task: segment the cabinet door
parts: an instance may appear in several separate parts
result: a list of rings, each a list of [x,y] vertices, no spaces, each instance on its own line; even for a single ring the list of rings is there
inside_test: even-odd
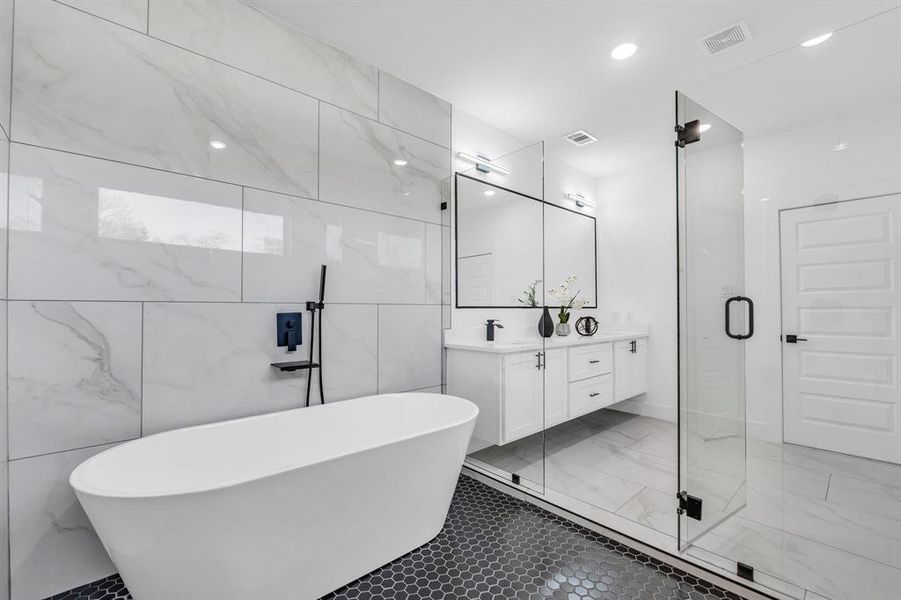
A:
[[[647,392],[646,374],[647,348],[647,338],[631,340],[626,340],[615,342],[614,347],[614,397],[616,401],[624,400]]]
[[[546,352],[544,362],[545,366],[544,373],[544,423],[546,429],[567,420],[568,410],[567,349],[554,349]]]
[[[502,443],[506,443],[541,430],[543,422],[542,389],[542,380],[541,371],[537,368],[538,360],[536,353],[510,354],[504,357],[504,374]]]

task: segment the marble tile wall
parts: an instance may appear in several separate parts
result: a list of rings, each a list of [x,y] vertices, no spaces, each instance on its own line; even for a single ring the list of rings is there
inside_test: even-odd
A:
[[[289,355],[275,344],[275,314],[299,310],[318,293],[319,265],[329,265],[323,327],[323,383],[327,402],[386,392],[442,390],[442,315],[448,313],[450,222],[441,208],[450,174],[450,105],[237,0],[0,0],[0,421],[0,431],[12,434],[0,447],[0,600],[39,600],[114,572],[67,482],[70,471],[87,457],[120,442],[167,429],[302,406],[307,373],[280,373],[268,365]],[[311,325],[306,314],[300,357],[306,358]]]

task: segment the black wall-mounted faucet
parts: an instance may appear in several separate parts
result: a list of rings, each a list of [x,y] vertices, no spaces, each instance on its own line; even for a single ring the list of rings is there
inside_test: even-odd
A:
[[[501,325],[499,320],[492,319],[488,319],[486,326],[486,337],[487,341],[495,341],[495,329],[498,328],[503,329],[503,325]]]
[[[302,321],[302,317],[301,313],[277,313],[277,346],[282,347],[287,346],[288,352],[294,352],[302,342],[302,330],[301,325]]]

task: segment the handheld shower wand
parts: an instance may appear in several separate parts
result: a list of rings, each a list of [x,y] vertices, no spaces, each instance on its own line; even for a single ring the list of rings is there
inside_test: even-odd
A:
[[[307,301],[306,308],[311,314],[311,333],[309,363],[313,366],[314,340],[317,334],[316,329],[316,315],[318,310],[320,313],[318,336],[318,352],[319,360],[318,373],[319,391],[321,404],[324,404],[323,372],[322,343],[322,316],[321,312],[324,308],[324,298],[326,275],[326,265],[321,265],[319,298],[318,301]],[[313,374],[312,375],[312,368],[307,381],[306,396],[306,406],[309,407],[310,403],[310,397]]]

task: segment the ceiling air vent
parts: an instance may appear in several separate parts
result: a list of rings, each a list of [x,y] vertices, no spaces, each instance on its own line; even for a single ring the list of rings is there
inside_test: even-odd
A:
[[[722,30],[709,35],[699,40],[702,49],[707,56],[713,56],[744,43],[751,39],[750,31],[747,25],[744,21],[740,21]]]
[[[578,130],[564,136],[565,140],[577,146],[584,146],[597,141],[596,137],[583,130]]]

